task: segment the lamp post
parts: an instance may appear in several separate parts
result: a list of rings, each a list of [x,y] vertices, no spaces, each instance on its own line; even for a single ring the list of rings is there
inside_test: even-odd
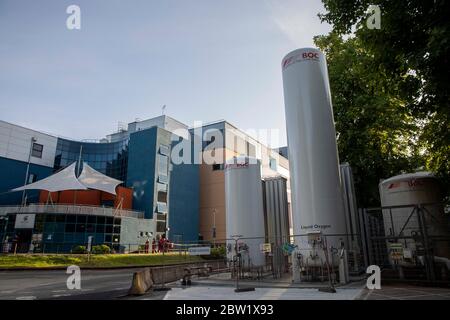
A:
[[[217,211],[214,207],[213,212],[213,226],[212,230],[213,244],[215,248],[216,242],[216,213]]]
[[[24,186],[27,185],[30,165],[31,159],[32,150],[34,142],[35,142],[38,140],[34,137],[32,137],[31,140],[29,152],[27,165],[25,177]],[[22,197],[22,205],[25,205],[25,198],[26,190],[23,190]]]
[[[1,215],[0,220],[5,220],[5,222],[3,223],[5,223],[3,232],[2,243],[2,252],[4,252],[5,247],[5,243],[7,228],[8,223],[9,219],[9,217],[7,216],[2,217]]]

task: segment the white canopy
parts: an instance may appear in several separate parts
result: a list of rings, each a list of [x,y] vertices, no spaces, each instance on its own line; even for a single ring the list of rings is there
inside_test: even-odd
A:
[[[69,166],[62,170],[46,178],[24,186],[16,188],[11,191],[36,190],[46,190],[52,192],[67,190],[86,190],[87,188],[76,178],[75,171],[76,161]]]
[[[46,178],[24,186],[10,190],[12,191],[35,190],[45,190],[51,192],[70,190],[82,190],[93,189],[103,191],[111,194],[116,195],[115,189],[122,181],[111,178],[95,170],[86,163],[83,163],[83,170],[79,177],[76,177],[75,173],[76,161],[69,166],[62,170]]]
[[[115,189],[118,185],[122,183],[122,181],[109,177],[97,171],[91,167],[85,162],[83,164],[83,168],[82,172],[78,178],[79,181],[85,186],[90,189],[100,190],[111,194],[116,195]]]

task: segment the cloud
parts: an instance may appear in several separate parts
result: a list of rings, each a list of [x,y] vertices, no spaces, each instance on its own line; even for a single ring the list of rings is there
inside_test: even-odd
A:
[[[316,35],[328,33],[331,29],[330,25],[321,22],[317,14],[325,11],[320,0],[265,0],[266,5],[270,11],[271,17],[273,21],[279,29],[289,40],[295,47],[300,47],[313,46],[313,37]]]

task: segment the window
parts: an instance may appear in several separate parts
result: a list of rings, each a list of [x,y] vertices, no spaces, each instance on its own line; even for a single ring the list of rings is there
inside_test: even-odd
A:
[[[160,213],[167,213],[167,205],[166,203],[158,202],[157,203],[157,212]]]
[[[269,166],[272,170],[277,171],[277,164],[276,159],[272,158],[270,158],[269,162]]]
[[[35,143],[33,143],[32,147],[32,151],[31,156],[38,158],[42,158],[43,146],[43,145]]]
[[[168,182],[168,179],[167,175],[158,175],[158,182],[165,184],[169,183]]]
[[[213,164],[212,166],[212,170],[214,171],[223,170],[223,164]]]
[[[167,203],[167,193],[165,192],[158,192],[157,195],[157,202],[160,202]]]
[[[161,221],[157,221],[157,232],[165,232],[166,230],[166,222]]]
[[[168,157],[163,155],[158,155],[158,172],[160,175],[164,175],[167,176],[168,168]]]
[[[160,153],[161,154],[167,156],[169,155],[169,147],[165,145],[160,145],[159,149]]]
[[[248,156],[252,157],[256,157],[256,149],[254,145],[249,142],[247,142]]]
[[[36,174],[30,173],[29,175],[27,184],[33,183],[36,182],[37,178]]]
[[[157,183],[157,191],[160,192],[167,192],[167,185],[165,184]]]
[[[166,221],[167,219],[165,218],[167,218],[166,214],[157,214],[157,220],[158,220]]]
[[[246,141],[242,138],[238,136],[235,136],[234,139],[234,151],[240,155],[241,155],[245,154],[246,150]]]

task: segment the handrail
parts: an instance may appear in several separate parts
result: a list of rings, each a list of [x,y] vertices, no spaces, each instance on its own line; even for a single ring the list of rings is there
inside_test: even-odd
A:
[[[71,205],[65,205],[57,204],[53,205],[49,204],[32,204],[25,206],[0,206],[0,215],[4,215],[18,213],[33,213],[40,214],[44,213],[61,214],[70,214],[91,215],[127,217],[133,217],[141,219],[144,218],[144,214],[142,211],[138,211],[114,208],[110,207],[93,206]]]

